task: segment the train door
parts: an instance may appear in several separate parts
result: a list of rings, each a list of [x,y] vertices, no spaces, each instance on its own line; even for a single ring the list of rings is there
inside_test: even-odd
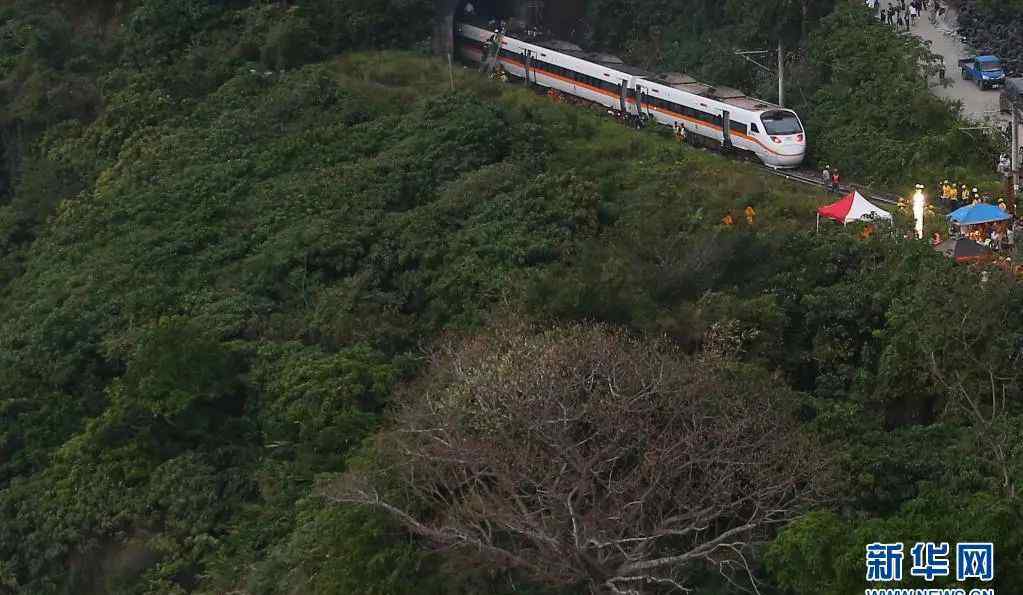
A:
[[[730,133],[731,128],[730,123],[730,114],[728,110],[724,110],[722,113],[722,147],[726,152],[732,148]]]
[[[620,105],[620,109],[622,113],[628,113],[627,100],[627,96],[629,88],[629,81],[626,79],[621,79],[620,88],[619,99]]]
[[[641,116],[645,115],[644,104],[644,88],[640,85],[636,85],[635,92],[636,105],[637,111],[637,115]]]
[[[529,84],[535,82],[535,73],[533,73],[532,62],[532,52],[528,49],[523,48],[523,61],[525,74],[524,78],[526,83]]]

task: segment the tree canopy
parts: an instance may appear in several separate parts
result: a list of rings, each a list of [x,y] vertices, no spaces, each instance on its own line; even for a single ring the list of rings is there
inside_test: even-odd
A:
[[[861,559],[865,540],[993,540],[998,550],[997,588],[1020,583],[1019,498],[1018,289],[1006,275],[955,265],[926,246],[889,233],[862,238],[856,226],[809,231],[822,194],[712,153],[679,146],[664,131],[628,129],[586,108],[553,103],[518,85],[502,85],[423,55],[432,7],[423,2],[49,2],[22,0],[0,6],[0,399],[0,594],[371,593],[578,595],[594,584],[661,594],[673,581],[709,594],[737,592],[716,566],[743,570],[727,578],[779,593],[846,592],[864,587]],[[924,93],[920,47],[875,26],[858,7],[761,3],[728,2],[679,5],[592,3],[609,45],[636,53],[662,42],[662,65],[690,64],[764,84],[719,49],[776,39],[753,21],[780,9],[791,15],[793,86],[817,150],[878,181],[957,161],[964,147],[953,110]],[[592,459],[601,476],[566,475],[582,486],[567,505],[519,485],[449,485],[467,466],[393,459],[399,445],[433,457],[449,451],[397,429],[426,421],[472,443],[457,450],[506,471],[529,471],[553,493],[565,495],[548,461],[621,452],[615,464]],[[477,553],[437,548],[446,541],[408,526],[461,529],[482,520],[468,495],[488,499],[503,516],[489,543],[531,559],[544,573]],[[360,476],[409,518],[335,501],[346,481]],[[501,499],[512,492],[549,516],[524,520]],[[869,66],[878,60],[908,78],[888,92]],[[777,514],[743,508],[742,493],[784,505]],[[535,526],[563,540],[556,548],[509,529]],[[700,477],[681,474],[671,463],[703,455]],[[686,526],[668,513],[703,502]],[[587,536],[577,548],[569,526],[578,513]],[[582,416],[544,427],[562,405]],[[384,462],[403,473],[379,484]],[[642,496],[651,506],[642,515],[627,505]],[[622,385],[586,384],[589,373]],[[641,483],[673,488],[640,493]],[[754,222],[735,215],[755,206]],[[729,211],[739,223],[718,224]]]

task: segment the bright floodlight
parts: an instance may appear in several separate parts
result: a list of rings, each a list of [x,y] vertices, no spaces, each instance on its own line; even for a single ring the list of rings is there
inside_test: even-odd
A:
[[[918,239],[923,238],[923,224],[925,201],[925,197],[923,193],[923,186],[919,184],[916,185],[916,190],[913,196],[913,210],[915,218],[915,228]]]

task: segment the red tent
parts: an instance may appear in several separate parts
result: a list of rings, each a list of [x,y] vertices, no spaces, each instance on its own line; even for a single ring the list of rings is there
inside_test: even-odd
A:
[[[877,207],[868,201],[858,191],[853,191],[835,203],[818,208],[818,228],[821,216],[841,222],[845,224],[870,217],[891,220],[891,214]]]

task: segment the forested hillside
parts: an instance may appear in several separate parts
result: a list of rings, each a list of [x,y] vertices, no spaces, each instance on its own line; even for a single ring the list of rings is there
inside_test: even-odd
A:
[[[4,154],[0,203],[0,594],[577,594],[612,591],[737,593],[755,580],[763,593],[844,595],[863,588],[863,544],[874,541],[995,541],[998,589],[1023,582],[1020,518],[1019,286],[1008,276],[953,265],[927,247],[883,231],[864,239],[861,228],[812,230],[819,193],[766,176],[753,166],[676,144],[664,131],[626,129],[598,111],[553,103],[518,85],[502,85],[425,55],[431,7],[423,1],[262,3],[167,0],[94,4],[23,0],[0,7],[0,138]],[[793,45],[819,43],[820,64],[868,59],[853,39],[839,43],[827,28],[869,26],[858,7],[826,16],[826,5],[794,36]],[[965,147],[923,118],[892,141],[893,156],[920,146],[919,167]],[[902,40],[880,36],[874,51],[913,77],[913,58]],[[950,127],[956,118],[947,107],[915,95],[924,114]],[[836,95],[853,73],[834,71],[813,97]],[[855,110],[840,113],[822,102],[817,120],[856,125]],[[624,17],[618,34],[624,44],[642,24]]]

